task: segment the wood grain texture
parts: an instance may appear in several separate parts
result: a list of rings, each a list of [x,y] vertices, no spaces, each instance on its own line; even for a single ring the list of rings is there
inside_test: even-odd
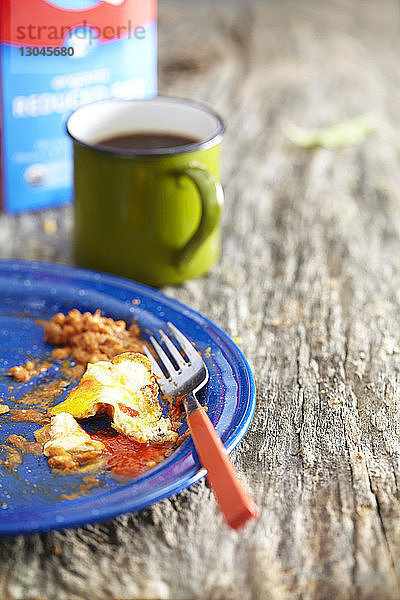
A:
[[[226,116],[229,125],[224,150],[223,176],[226,194],[222,259],[208,276],[164,291],[206,314],[232,336],[239,336],[258,380],[257,412],[248,434],[232,456],[242,478],[262,509],[260,519],[239,533],[227,530],[205,481],[146,510],[97,525],[74,530],[0,540],[0,596],[5,599],[81,600],[129,599],[196,599],[325,600],[330,599],[395,600],[400,597],[400,224],[400,8],[395,0],[321,3],[314,1],[203,3],[160,1],[160,90],[208,100]],[[70,207],[31,215],[0,217],[0,256],[69,262],[72,219]],[[378,120],[377,131],[364,144],[337,151],[322,149],[307,151],[292,146],[281,133],[285,119],[306,126],[325,125],[371,111]],[[45,234],[42,224],[50,217],[59,224],[56,235]]]

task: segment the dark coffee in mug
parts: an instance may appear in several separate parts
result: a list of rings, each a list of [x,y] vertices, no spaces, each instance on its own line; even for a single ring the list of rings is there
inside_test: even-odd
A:
[[[108,138],[99,142],[98,145],[111,150],[120,150],[136,152],[160,149],[174,148],[196,143],[200,140],[189,137],[170,133],[154,132],[147,132],[145,133],[131,133]]]

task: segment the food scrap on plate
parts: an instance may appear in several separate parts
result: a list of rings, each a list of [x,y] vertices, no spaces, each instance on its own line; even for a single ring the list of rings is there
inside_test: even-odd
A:
[[[73,309],[66,315],[58,313],[48,321],[39,321],[44,328],[45,340],[56,347],[43,365],[36,359],[10,369],[10,374],[19,382],[27,382],[38,374],[43,373],[57,360],[64,360],[68,357],[81,368],[74,375],[82,378],[62,402],[57,402],[68,382],[62,380],[56,389],[55,405],[35,405],[35,393],[32,394],[32,407],[10,409],[10,420],[36,422],[43,426],[34,433],[36,442],[30,442],[22,436],[12,435],[6,441],[17,451],[38,453],[38,448],[48,459],[49,466],[59,473],[83,472],[95,469],[108,469],[123,477],[132,477],[150,468],[168,456],[180,443],[177,430],[181,424],[179,418],[179,407],[169,406],[169,414],[164,416],[158,397],[159,389],[148,359],[142,352],[143,340],[139,338],[140,331],[135,324],[128,328],[125,322],[102,317],[98,309],[94,314]],[[111,418],[111,430],[88,433],[77,420],[86,420],[99,415],[106,415]],[[22,398],[25,406],[29,401],[29,393]],[[41,384],[41,394],[45,393],[46,385]],[[13,459],[12,464],[19,462]]]
[[[162,410],[158,400],[158,385],[152,372],[150,360],[142,354],[136,353],[122,353],[110,361],[101,361],[94,364],[90,363],[78,386],[71,391],[64,402],[54,407],[51,412],[54,416],[64,411],[79,419],[91,417],[99,413],[106,413],[113,418],[112,427],[129,437],[141,443],[168,441],[174,441],[178,436],[172,429],[170,419],[162,417]]]
[[[92,439],[89,434],[85,432],[72,415],[62,412],[53,417],[50,425],[44,425],[45,431],[39,432],[39,439],[43,439],[42,434],[47,435],[48,439],[43,447],[43,452],[45,456],[49,458],[49,466],[59,470],[70,471],[75,470],[84,465],[92,467],[98,465],[105,447],[101,442]]]

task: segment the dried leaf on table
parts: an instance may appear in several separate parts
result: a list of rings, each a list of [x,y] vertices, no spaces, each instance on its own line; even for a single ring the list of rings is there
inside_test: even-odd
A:
[[[305,148],[323,147],[329,149],[336,149],[356,144],[362,143],[376,128],[376,122],[372,115],[366,114],[346,121],[322,128],[309,129],[301,127],[289,122],[285,123],[282,127],[284,135],[293,143],[298,146]]]

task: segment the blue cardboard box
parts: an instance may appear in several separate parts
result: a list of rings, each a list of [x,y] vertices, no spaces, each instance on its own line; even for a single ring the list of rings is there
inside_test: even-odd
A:
[[[17,0],[2,0],[0,30],[1,100],[1,205],[3,211],[13,213],[59,205],[72,201],[72,150],[70,141],[65,132],[65,122],[70,113],[80,105],[109,97],[136,98],[151,96],[156,93],[157,79],[157,35],[156,28],[157,6],[156,0]]]

